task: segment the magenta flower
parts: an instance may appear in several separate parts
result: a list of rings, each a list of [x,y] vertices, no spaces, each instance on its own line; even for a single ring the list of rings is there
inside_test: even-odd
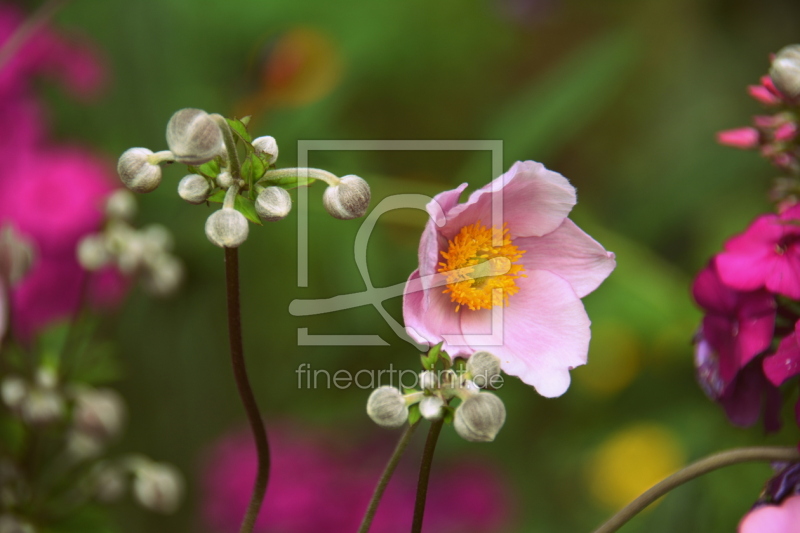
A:
[[[758,130],[750,127],[744,127],[736,129],[722,131],[717,133],[717,140],[719,144],[730,146],[742,149],[750,149],[754,148],[758,145],[760,137]]]
[[[763,288],[773,292],[796,300],[800,298],[800,205],[796,205],[779,214],[768,214],[758,217],[744,233],[730,239],[725,245],[725,250],[717,256],[716,263],[720,277],[725,284],[740,291],[752,291]]]
[[[576,201],[575,190],[564,177],[535,162],[516,162],[509,171],[470,195],[465,203],[457,203],[467,184],[439,194],[426,207],[431,217],[422,235],[419,250],[419,268],[412,273],[405,288],[403,310],[407,332],[417,342],[431,346],[444,341],[443,349],[453,356],[467,356],[485,349],[501,358],[504,372],[519,377],[546,397],[560,396],[570,384],[569,370],[586,363],[591,324],[580,299],[594,290],[615,268],[615,257],[567,218]]]
[[[294,425],[272,424],[271,438],[272,454],[271,482],[265,502],[254,529],[255,533],[351,533],[357,530],[387,455],[391,452],[391,443],[384,442],[354,449],[344,448],[336,435],[310,431]],[[425,520],[425,531],[440,533],[493,533],[507,527],[514,500],[495,466],[485,458],[465,458],[457,464],[442,462],[431,480]],[[248,431],[226,436],[215,445],[207,457],[203,477],[203,515],[210,528],[217,533],[237,533],[250,496],[257,465],[255,448]],[[370,530],[374,533],[405,533],[410,529],[416,490],[416,467],[419,457],[406,457],[387,488]]]
[[[763,505],[752,510],[743,518],[739,525],[738,533],[800,533],[800,495],[795,495],[788,498],[780,505]]]

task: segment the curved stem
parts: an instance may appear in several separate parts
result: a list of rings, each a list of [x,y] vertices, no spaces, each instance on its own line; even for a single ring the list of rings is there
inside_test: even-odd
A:
[[[428,483],[434,454],[439,435],[443,426],[444,422],[443,418],[432,422],[424,448],[417,489],[414,513],[412,525],[412,533],[421,533],[427,495]]]
[[[418,421],[413,424],[408,426],[401,437],[381,476],[375,489],[366,511],[360,527],[357,533],[368,533],[370,527],[384,492],[402,456],[410,442],[415,431],[419,424]]]
[[[231,175],[237,182],[241,177],[240,164],[234,137],[229,124],[225,118],[218,114],[212,114],[211,116],[217,123],[222,133],[227,152]]]
[[[300,167],[298,168],[285,168],[269,170],[262,176],[261,180],[275,180],[283,178],[298,177],[305,177],[325,181],[328,185],[333,186],[337,185],[341,180],[335,175],[328,171],[321,169]]]
[[[769,462],[776,461],[795,462],[800,461],[800,453],[796,447],[747,447],[728,450],[714,454],[697,461],[663,480],[642,494],[593,532],[596,533],[611,533],[616,531],[646,507],[673,489],[693,479],[718,469],[735,464],[747,462]]]
[[[243,350],[240,303],[239,296],[238,248],[224,248],[225,254],[227,300],[228,320],[231,360],[237,387],[251,426],[257,450],[258,462],[257,474],[249,504],[239,533],[251,533],[252,531],[265,495],[268,481],[270,465],[270,455],[267,435],[259,409],[248,380]]]

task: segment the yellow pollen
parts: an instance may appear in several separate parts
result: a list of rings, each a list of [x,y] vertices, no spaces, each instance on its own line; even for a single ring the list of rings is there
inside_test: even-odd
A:
[[[447,285],[443,292],[450,295],[452,301],[457,304],[456,312],[464,305],[471,310],[488,309],[498,305],[508,306],[508,298],[519,290],[516,284],[516,278],[525,277],[523,266],[516,263],[525,252],[513,245],[507,227],[488,229],[479,222],[463,227],[450,243],[446,252],[441,252],[445,262],[440,262],[439,273],[447,274]],[[494,240],[500,242],[499,246],[492,245]]]

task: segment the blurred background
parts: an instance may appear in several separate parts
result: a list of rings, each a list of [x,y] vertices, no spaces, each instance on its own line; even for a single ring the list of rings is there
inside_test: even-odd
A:
[[[691,341],[700,316],[688,293],[692,277],[730,234],[743,230],[754,216],[769,209],[765,191],[776,172],[755,154],[715,145],[714,132],[747,124],[759,107],[744,90],[768,70],[768,54],[800,38],[800,5],[790,0],[542,0],[268,1],[140,0],[74,1],[55,13],[53,26],[91,41],[105,62],[109,84],[101,95],[80,104],[52,83],[39,85],[53,137],[90,146],[106,158],[111,169],[122,151],[135,145],[164,150],[164,125],[175,110],[188,106],[240,117],[252,113],[251,132],[276,137],[280,147],[279,167],[297,165],[297,141],[334,139],[502,139],[505,170],[516,160],[534,159],[565,175],[578,189],[579,202],[571,218],[618,256],[618,270],[584,302],[594,325],[589,364],[573,371],[573,386],[562,398],[545,399],[512,377],[501,391],[509,420],[493,445],[471,444],[444,429],[434,468],[487,466],[503,486],[504,517],[486,531],[529,532],[589,531],[648,486],[687,462],[717,450],[754,443],[793,444],[799,439],[794,423],[770,437],[759,427],[735,429],[694,382]],[[118,344],[125,376],[116,385],[129,403],[129,428],[116,450],[138,450],[178,465],[187,477],[188,497],[177,514],[167,517],[143,513],[128,503],[115,507],[120,531],[214,532],[204,516],[202,478],[210,445],[245,422],[228,363],[222,252],[207,241],[202,228],[210,209],[186,205],[174,193],[183,171],[168,167],[161,188],[140,199],[139,224],[161,222],[173,232],[188,274],[182,290],[170,300],[157,300],[134,290],[119,313],[105,321],[103,337]],[[366,389],[298,389],[296,369],[304,362],[316,369],[419,368],[418,352],[398,338],[373,307],[314,317],[292,317],[287,308],[293,299],[322,298],[365,289],[351,252],[359,223],[334,220],[321,208],[322,186],[310,188],[308,287],[297,288],[297,215],[252,231],[241,251],[245,347],[255,392],[270,424],[294,424],[352,450],[397,437],[376,427],[365,414]],[[374,205],[389,195],[406,192],[432,195],[466,181],[475,189],[492,179],[490,152],[436,151],[311,152],[309,165],[364,177],[372,187]],[[757,497],[771,470],[766,465],[743,465],[709,475],[678,490],[626,527],[629,532],[732,531]],[[373,283],[379,287],[402,283],[416,266],[416,249],[426,215],[410,210],[383,216],[371,238],[368,259]],[[380,334],[387,347],[298,347],[296,330],[306,326],[311,334]],[[401,321],[398,297],[384,304]],[[376,481],[389,447],[372,464]],[[33,11],[40,2],[22,2],[21,8]],[[412,456],[425,440],[418,434]],[[341,463],[342,483],[350,467]]]

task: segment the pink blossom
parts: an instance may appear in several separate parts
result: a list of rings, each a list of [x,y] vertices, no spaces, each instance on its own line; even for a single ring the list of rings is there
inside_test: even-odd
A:
[[[575,190],[564,177],[535,162],[516,162],[509,171],[470,195],[466,202],[459,204],[458,200],[466,185],[439,194],[426,206],[430,216],[419,245],[419,267],[411,275],[405,288],[403,310],[407,333],[419,343],[431,345],[444,341],[443,349],[453,356],[468,356],[477,351],[486,350],[498,356],[506,373],[517,376],[547,397],[559,396],[567,390],[570,381],[569,370],[586,363],[591,324],[580,299],[594,290],[615,268],[614,256],[567,218],[576,201]]]
[[[752,149],[758,145],[760,137],[758,130],[750,127],[744,127],[735,129],[722,131],[717,133],[717,143],[742,149]]]
[[[770,91],[768,88],[762,85],[752,85],[748,87],[748,94],[755,99],[763,104],[770,106],[781,104],[781,99]]]
[[[717,256],[716,263],[720,277],[725,284],[740,291],[751,291],[765,288],[770,291],[794,299],[800,299],[800,205],[796,205],[779,214],[768,214],[758,217],[745,232],[730,239],[725,245],[725,250]]]
[[[382,442],[355,449],[344,447],[338,435],[308,429],[295,425],[272,423],[270,437],[272,452],[270,483],[265,502],[255,526],[255,533],[350,533],[357,530],[380,473],[392,449],[391,442]],[[439,533],[491,533],[507,525],[513,501],[496,467],[482,457],[465,459],[457,464],[439,461],[430,483],[424,530]],[[247,505],[255,476],[257,460],[251,435],[244,431],[226,436],[218,442],[207,456],[203,476],[203,516],[212,530],[219,533],[236,533]],[[389,485],[370,529],[371,533],[406,533],[410,528],[415,496],[418,459],[409,449]]]
[[[789,379],[800,374],[800,321],[797,321],[793,332],[782,339],[774,355],[766,357],[763,364],[765,374],[775,386],[779,386]]]
[[[800,533],[800,494],[788,498],[780,505],[764,505],[756,508],[748,513],[739,524],[739,533]]]

